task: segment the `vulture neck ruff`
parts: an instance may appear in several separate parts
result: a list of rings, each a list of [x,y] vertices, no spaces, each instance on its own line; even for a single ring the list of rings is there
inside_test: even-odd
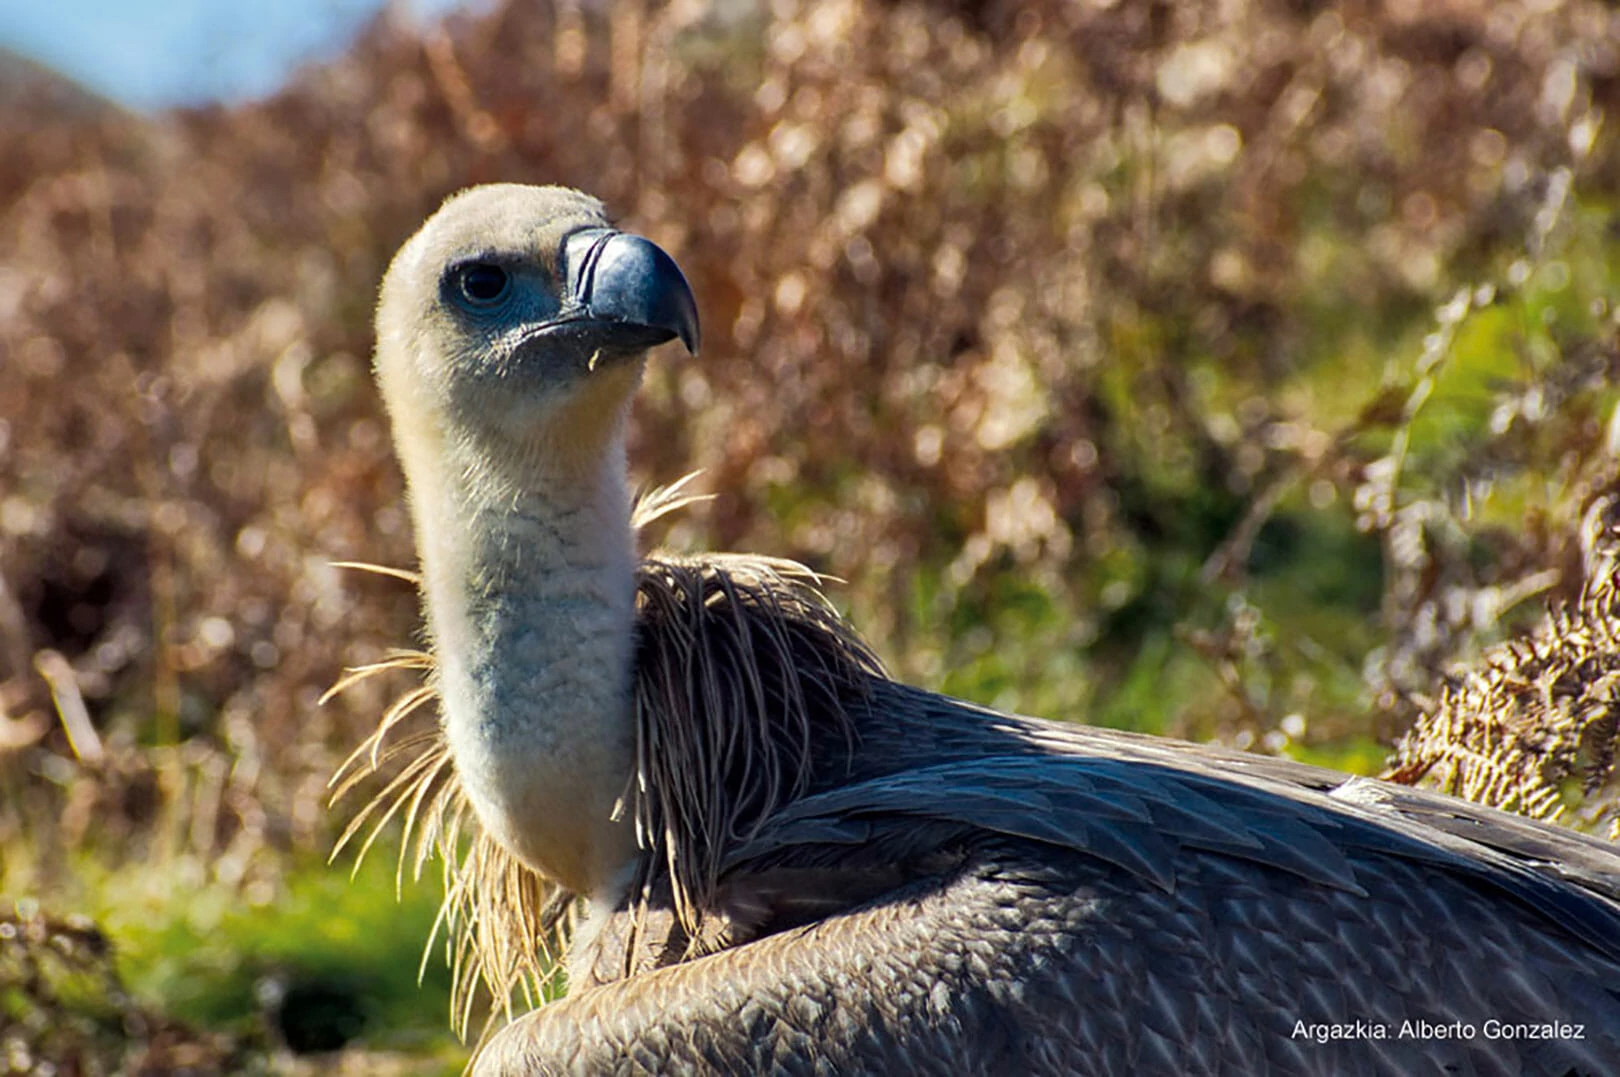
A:
[[[782,559],[721,554],[687,559],[654,553],[635,565],[633,695],[634,786],[629,802],[640,846],[623,900],[641,923],[658,904],[672,905],[685,940],[698,947],[727,849],[749,838],[781,805],[807,791],[817,741],[844,755],[856,747],[855,721],[848,706],[867,697],[873,679],[884,677],[881,663],[825,599],[814,572]],[[564,968],[563,953],[591,949],[594,924],[580,921],[580,893],[520,861],[487,825],[467,826],[473,794],[445,722],[423,733],[406,733],[407,722],[435,698],[451,714],[438,654],[403,650],[384,661],[350,671],[328,695],[387,670],[417,671],[426,683],[400,696],[334,777],[336,802],[386,765],[400,763],[398,776],[360,807],[333,853],[364,832],[361,859],[391,818],[401,816],[405,829],[398,871],[418,875],[434,857],[443,864],[445,896],[437,927],[448,931],[453,970],[452,1023],[465,1035],[481,989],[495,1002],[494,1014],[512,1018],[511,997],[545,998]],[[701,498],[682,492],[690,477],[638,498],[632,513],[631,531]],[[625,949],[623,975],[660,960],[658,940],[637,933]],[[429,581],[375,566],[358,566],[412,579],[428,593]],[[586,895],[598,916],[612,895]],[[423,960],[437,952],[430,937]]]

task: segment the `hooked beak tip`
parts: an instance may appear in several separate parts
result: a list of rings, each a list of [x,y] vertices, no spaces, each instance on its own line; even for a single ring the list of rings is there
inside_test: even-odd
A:
[[[701,332],[695,298],[681,270],[670,255],[644,237],[605,228],[575,231],[564,240],[563,253],[567,276],[568,301],[587,312],[594,321],[653,332],[665,340],[679,339],[693,356],[699,353]]]

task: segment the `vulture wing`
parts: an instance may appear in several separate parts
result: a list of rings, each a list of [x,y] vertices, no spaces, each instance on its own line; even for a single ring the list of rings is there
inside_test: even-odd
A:
[[[716,904],[746,910],[746,940],[706,956],[588,988],[523,1018],[498,1035],[479,1060],[479,1073],[1008,1073],[1080,1074],[1609,1073],[1620,1056],[1620,855],[1605,842],[1463,802],[1280,760],[1109,731],[1009,717],[879,679],[857,717],[862,740],[849,776],[789,802],[725,858]]]

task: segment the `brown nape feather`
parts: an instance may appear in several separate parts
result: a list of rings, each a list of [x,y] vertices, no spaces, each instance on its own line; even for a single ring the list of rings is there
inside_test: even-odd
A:
[[[705,952],[727,937],[715,899],[723,853],[752,839],[772,812],[808,790],[813,759],[851,757],[856,735],[845,703],[860,696],[881,663],[830,606],[813,571],[791,561],[733,554],[690,558],[656,554],[644,558],[637,569],[637,650],[634,692],[637,766],[628,793],[643,854],[631,892],[631,937],[614,941],[615,970],[593,965],[591,978],[614,978]],[[493,997],[496,1015],[512,1016],[512,995],[520,992],[529,1008],[545,1001],[564,971],[561,958],[578,916],[577,897],[527,868],[480,829],[472,817],[440,725],[395,737],[399,727],[437,697],[433,655],[413,649],[349,671],[328,692],[326,699],[363,680],[395,668],[416,671],[425,681],[400,697],[332,778],[334,805],[387,764],[403,761],[396,775],[349,821],[332,854],[334,858],[369,824],[356,865],[395,815],[404,819],[399,882],[409,861],[416,879],[435,855],[442,860],[445,895],[424,962],[442,926],[453,971],[452,1022],[465,1036],[480,987]],[[637,528],[703,497],[683,492],[690,477],[638,497],[632,523]],[[417,581],[409,572],[348,562],[350,567]],[[662,932],[649,929],[653,918],[666,922]]]
[[[646,557],[638,569],[638,645],[635,677],[637,749],[635,803],[639,845],[652,852],[638,881],[644,893],[659,876],[667,876],[680,925],[694,940],[700,931],[705,901],[715,892],[725,852],[752,839],[773,811],[808,790],[813,760],[851,756],[856,733],[844,706],[881,667],[877,659],[827,604],[810,572],[791,562],[723,555],[698,558]]]

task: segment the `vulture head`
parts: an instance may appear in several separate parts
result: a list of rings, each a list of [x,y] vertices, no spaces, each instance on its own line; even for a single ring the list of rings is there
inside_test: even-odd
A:
[[[648,240],[611,228],[599,200],[571,189],[499,184],[473,188],[449,199],[399,251],[385,278],[379,303],[377,369],[384,394],[399,429],[465,443],[495,463],[580,464],[601,456],[639,379],[641,360],[650,347],[679,338],[694,355],[700,339],[695,301],[683,275],[669,255]]]
[[[624,445],[628,407],[649,348],[678,339],[695,353],[699,336],[695,301],[676,263],[653,242],[612,228],[599,201],[570,189],[502,184],[471,189],[449,199],[400,250],[385,276],[377,316],[376,369],[409,487],[445,737],[461,785],[482,826],[521,862],[576,892],[609,900],[636,852],[622,800],[635,766],[631,708],[636,560]]]

